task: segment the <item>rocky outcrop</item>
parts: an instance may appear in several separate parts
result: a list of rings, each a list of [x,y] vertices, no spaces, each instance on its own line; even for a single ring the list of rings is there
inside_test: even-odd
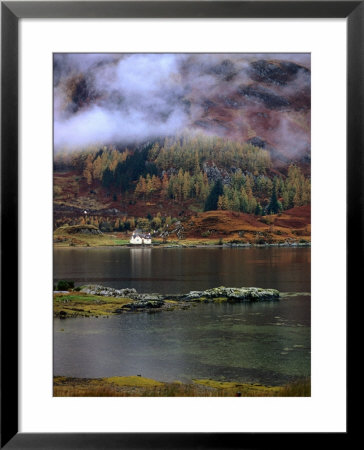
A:
[[[226,81],[230,81],[236,77],[239,71],[239,70],[230,59],[225,59],[220,63],[211,67],[207,72],[213,74]]]
[[[120,289],[116,289],[99,285],[86,285],[80,291],[92,295],[96,295],[110,297],[135,298],[136,298],[138,294],[136,290],[133,288]]]
[[[116,315],[128,311],[149,310],[152,309],[162,308],[165,304],[163,295],[156,293],[138,293],[135,288],[118,289],[97,285],[90,285],[82,287],[81,292],[91,295],[94,295],[104,297],[110,297],[130,299],[130,302],[113,311]]]
[[[309,77],[310,72],[307,68],[290,61],[258,60],[250,63],[250,76],[254,81],[283,86],[296,79],[300,72]]]
[[[288,99],[282,96],[280,96],[268,89],[258,86],[243,86],[238,89],[238,93],[243,96],[262,103],[269,109],[279,109],[290,106],[290,103]]]
[[[223,184],[227,184],[231,182],[231,175],[226,169],[220,168],[214,163],[210,161],[208,162],[204,162],[203,165],[203,172],[206,173],[207,177],[210,182],[215,182],[219,180],[221,180]]]
[[[156,293],[138,293],[134,288],[122,289],[115,289],[97,285],[92,286],[84,286],[81,291],[88,294],[109,297],[115,297],[130,298],[131,302],[120,308],[120,312],[126,309],[133,310],[151,308],[159,308],[163,306],[166,300],[174,299],[180,302],[188,302],[219,299],[225,299],[230,302],[251,301],[271,301],[279,299],[279,291],[274,289],[265,289],[253,287],[243,287],[239,288],[233,287],[225,287],[223,286],[201,291],[191,291],[187,294],[171,295],[164,295]]]
[[[125,310],[134,311],[143,310],[147,309],[151,309],[162,308],[164,304],[164,300],[141,300],[139,301],[135,301],[122,306],[124,307],[115,310],[115,313],[121,313],[127,311]]]
[[[274,289],[265,289],[253,287],[245,287],[239,288],[227,287],[222,286],[216,288],[210,289],[203,291],[191,291],[185,296],[185,300],[193,301],[197,299],[204,299],[225,298],[232,301],[270,301],[279,299],[279,291]]]

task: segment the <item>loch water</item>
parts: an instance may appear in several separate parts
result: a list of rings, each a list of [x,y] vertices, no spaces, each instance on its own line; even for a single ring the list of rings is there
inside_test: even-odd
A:
[[[54,250],[54,279],[74,280],[76,285],[99,284],[116,288],[134,287],[139,292],[157,292],[165,294],[185,293],[191,290],[201,290],[219,286],[252,286],[277,289],[283,294],[278,302],[202,304],[187,309],[150,314],[146,313],[126,314],[104,318],[73,318],[65,320],[54,319],[54,375],[81,377],[99,377],[139,375],[163,381],[179,380],[185,382],[198,378],[278,385],[310,375],[310,353],[311,349],[310,328],[311,309],[310,288],[310,248],[59,248]]]

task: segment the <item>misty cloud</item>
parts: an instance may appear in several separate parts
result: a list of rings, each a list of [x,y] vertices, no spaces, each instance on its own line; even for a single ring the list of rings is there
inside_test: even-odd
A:
[[[247,121],[250,114],[265,114],[265,104],[257,97],[241,96],[238,92],[253,92],[269,88],[273,95],[283,99],[276,104],[287,106],[284,111],[274,111],[276,123],[275,130],[267,130],[268,136],[261,136],[286,151],[300,139],[300,149],[307,149],[309,145],[309,135],[307,128],[294,126],[287,117],[287,109],[303,111],[309,110],[310,96],[310,54],[304,54],[104,54],[54,54],[54,151],[79,149],[92,145],[138,142],[158,137],[174,135],[186,130],[225,135],[234,138],[246,139],[246,130],[252,127]],[[298,65],[287,78],[287,82],[275,85],[270,79],[264,80],[264,73],[258,81],[251,75],[252,63],[259,60],[286,61]],[[261,135],[265,128],[261,125],[256,127]]]

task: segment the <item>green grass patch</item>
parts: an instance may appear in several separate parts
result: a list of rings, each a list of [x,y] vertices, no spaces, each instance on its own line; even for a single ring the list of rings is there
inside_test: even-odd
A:
[[[236,393],[239,392],[243,396],[276,396],[280,395],[282,391],[282,387],[278,386],[265,386],[257,384],[252,384],[232,382],[226,382],[207,379],[195,379],[193,383],[201,384],[208,387],[232,391]]]
[[[135,376],[130,376],[126,377],[114,377],[104,378],[103,380],[108,383],[114,384],[118,386],[131,386],[152,387],[163,386],[163,383],[155,380],[143,377]]]
[[[130,240],[126,239],[117,239],[117,238],[113,241],[114,243],[114,245],[118,245],[122,246],[124,245],[128,245],[130,244]]]
[[[227,302],[228,300],[228,298],[226,297],[217,297],[213,299],[214,302],[219,303]]]
[[[61,294],[54,294],[53,301],[53,312],[55,317],[73,317],[78,316],[91,317],[106,316],[116,314],[115,310],[126,304],[131,302],[132,300],[128,298],[121,298],[98,296],[77,292],[79,293]]]

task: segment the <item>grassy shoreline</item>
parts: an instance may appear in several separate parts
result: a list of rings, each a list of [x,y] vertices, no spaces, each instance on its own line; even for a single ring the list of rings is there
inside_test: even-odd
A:
[[[161,247],[232,246],[301,246],[310,245],[311,239],[310,210],[297,208],[281,214],[256,218],[258,217],[224,211],[213,211],[202,213],[194,217],[186,218],[167,231],[160,230],[152,233],[152,247]],[[55,247],[68,247],[131,246],[130,241],[132,231],[102,231],[94,225],[88,224],[64,225],[54,230],[53,241]]]
[[[214,397],[233,397],[237,396],[246,397],[310,397],[311,393],[310,379],[306,378],[280,386],[269,386],[229,381],[225,382],[207,379],[196,379],[189,383],[181,383],[180,381],[168,382],[163,382],[139,376],[99,378],[79,378],[55,376],[53,386],[53,395],[56,397],[127,397],[131,396],[152,397],[197,397],[201,396]]]
[[[286,245],[309,245],[311,240],[310,207],[297,207],[274,215],[264,216],[258,216],[235,212],[222,210],[199,212],[191,216],[187,215],[180,218],[168,227],[160,227],[155,230],[151,222],[147,225],[144,218],[140,227],[146,230],[152,230],[153,245],[165,247],[174,246],[190,247],[197,246],[221,246],[240,245],[245,246]],[[54,243],[55,247],[80,246],[129,246],[133,227],[129,230],[118,229],[111,225],[109,229],[101,228],[82,218],[83,224],[75,216],[71,225],[65,223],[54,230]]]

